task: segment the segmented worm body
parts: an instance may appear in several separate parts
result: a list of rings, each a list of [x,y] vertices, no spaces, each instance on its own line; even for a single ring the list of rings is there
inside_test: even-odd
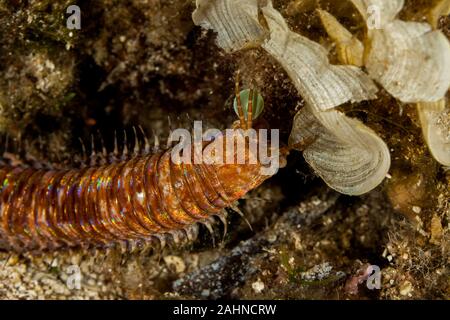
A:
[[[46,170],[5,164],[0,160],[0,248],[17,251],[38,251],[80,246],[105,248],[119,244],[127,249],[158,238],[163,244],[169,235],[176,242],[181,237],[194,238],[200,222],[208,226],[212,216],[225,217],[227,207],[233,207],[234,203],[246,193],[277,172],[268,173],[262,170],[268,164],[259,157],[263,148],[266,155],[279,155],[278,144],[269,148],[266,139],[260,140],[259,136],[244,136],[243,149],[238,147],[236,137],[251,131],[253,121],[262,111],[264,104],[262,98],[254,89],[239,91],[239,80],[237,76],[234,108],[239,120],[233,126],[232,135],[228,130],[217,135],[210,141],[197,144],[195,139],[189,138],[189,143],[175,153],[175,147],[151,152],[146,138],[145,149],[141,153],[137,139],[133,156],[129,159],[124,149],[124,157],[118,160],[116,147],[109,164],[95,165],[95,162],[84,168],[61,170]],[[174,154],[179,154],[184,161],[174,161]],[[197,161],[200,149],[201,161]],[[107,158],[103,152],[103,161]],[[214,144],[216,148],[209,148]]]
[[[196,222],[207,222],[210,217],[216,215],[220,216],[225,208],[230,206],[245,193],[262,183],[268,177],[260,174],[260,164],[224,164],[220,163],[204,164],[174,163],[171,158],[171,148],[151,154],[137,155],[130,159],[110,164],[79,169],[57,170],[47,170],[0,165],[0,247],[15,251],[52,250],[63,247],[86,246],[96,246],[107,247],[118,243],[128,245],[163,237],[169,234],[175,237],[181,233],[188,237],[195,231]]]

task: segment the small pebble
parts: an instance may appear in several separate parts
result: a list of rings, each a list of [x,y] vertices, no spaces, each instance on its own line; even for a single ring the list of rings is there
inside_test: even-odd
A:
[[[410,281],[405,281],[400,285],[399,289],[399,293],[403,296],[409,296],[413,289],[413,287]]]
[[[259,294],[260,293],[264,290],[265,286],[263,282],[262,282],[259,278],[256,282],[252,283],[252,289],[253,289],[255,293]]]

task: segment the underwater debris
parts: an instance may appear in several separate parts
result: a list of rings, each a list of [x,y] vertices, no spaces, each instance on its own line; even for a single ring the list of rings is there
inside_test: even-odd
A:
[[[357,273],[353,275],[346,281],[345,288],[345,292],[350,295],[357,295],[359,290],[359,285],[360,285],[367,280],[370,275],[372,271],[371,265],[367,263],[363,265],[355,272]]]

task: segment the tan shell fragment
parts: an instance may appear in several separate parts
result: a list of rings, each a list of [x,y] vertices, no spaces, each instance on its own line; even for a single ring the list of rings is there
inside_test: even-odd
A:
[[[310,106],[317,111],[327,110],[333,108],[349,101],[358,102],[376,98],[377,88],[370,78],[356,66],[336,66],[329,63],[327,52],[321,45],[289,30],[286,22],[280,13],[270,3],[262,10],[270,30],[270,38],[261,46],[281,64],[292,80],[297,89]]]
[[[433,156],[437,161],[446,166],[450,166],[450,108],[446,104],[445,98],[435,103],[418,103],[417,108],[421,124],[424,137]]]
[[[364,53],[364,46],[360,40],[354,36],[331,14],[324,10],[317,10],[320,18],[328,34],[331,38],[336,44],[338,57],[341,62],[345,64],[361,67],[364,65],[363,59]]]
[[[366,60],[366,66],[370,76],[376,80],[392,95],[403,102],[410,103],[424,101],[431,102],[440,100],[444,97],[450,85],[450,44],[446,37],[439,31],[433,31],[428,24],[407,22],[396,20],[381,30],[372,31],[370,38],[371,47]]]
[[[192,15],[193,22],[197,25],[201,26],[206,29],[214,30],[217,34],[217,45],[228,52],[257,47],[263,42],[267,35],[265,29],[259,24],[258,17],[258,0],[196,0],[196,9]]]
[[[350,118],[338,111],[332,110],[318,113],[314,113],[309,107],[305,107],[297,113],[289,140],[289,144],[293,145],[302,141],[314,141],[303,153],[306,161],[325,182],[332,188],[342,193],[350,195],[360,195],[370,191],[379,185],[385,178],[390,167],[390,154],[388,148],[381,138],[377,136],[375,132],[356,119]]]
[[[405,103],[426,102],[434,102],[443,98],[450,86],[450,43],[441,31],[433,31],[430,25],[425,23],[405,22],[394,18],[403,6],[403,0],[351,0],[366,19],[368,30],[368,44],[365,62],[369,75],[383,86],[391,95]],[[368,15],[369,8],[375,9],[374,15],[378,15],[380,22],[377,28],[373,26],[375,19]]]
[[[368,24],[368,29],[379,29],[383,28],[386,24],[394,20],[397,15],[402,9],[404,5],[404,0],[350,0],[358,10]]]

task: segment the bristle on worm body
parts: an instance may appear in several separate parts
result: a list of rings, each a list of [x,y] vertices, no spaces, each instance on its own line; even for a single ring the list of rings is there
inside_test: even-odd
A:
[[[211,216],[220,216],[225,209],[232,206],[243,195],[266,180],[270,176],[261,174],[262,165],[258,160],[257,164],[248,162],[251,152],[247,147],[244,151],[246,160],[244,164],[217,162],[215,155],[211,154],[202,163],[188,162],[175,163],[171,158],[173,147],[152,153],[147,147],[143,154],[137,152],[128,159],[120,159],[107,164],[91,165],[77,169],[55,170],[28,168],[22,166],[0,165],[0,247],[11,251],[38,251],[81,246],[107,247],[115,245],[150,241],[156,238],[162,239],[169,234],[176,240],[180,235],[190,236],[197,223],[208,223]],[[224,146],[224,153],[230,155],[232,159],[237,159],[236,148],[227,149],[226,134],[217,137],[214,141]],[[191,143],[191,154],[194,159],[195,147]],[[202,149],[206,148],[209,143],[204,143]]]

